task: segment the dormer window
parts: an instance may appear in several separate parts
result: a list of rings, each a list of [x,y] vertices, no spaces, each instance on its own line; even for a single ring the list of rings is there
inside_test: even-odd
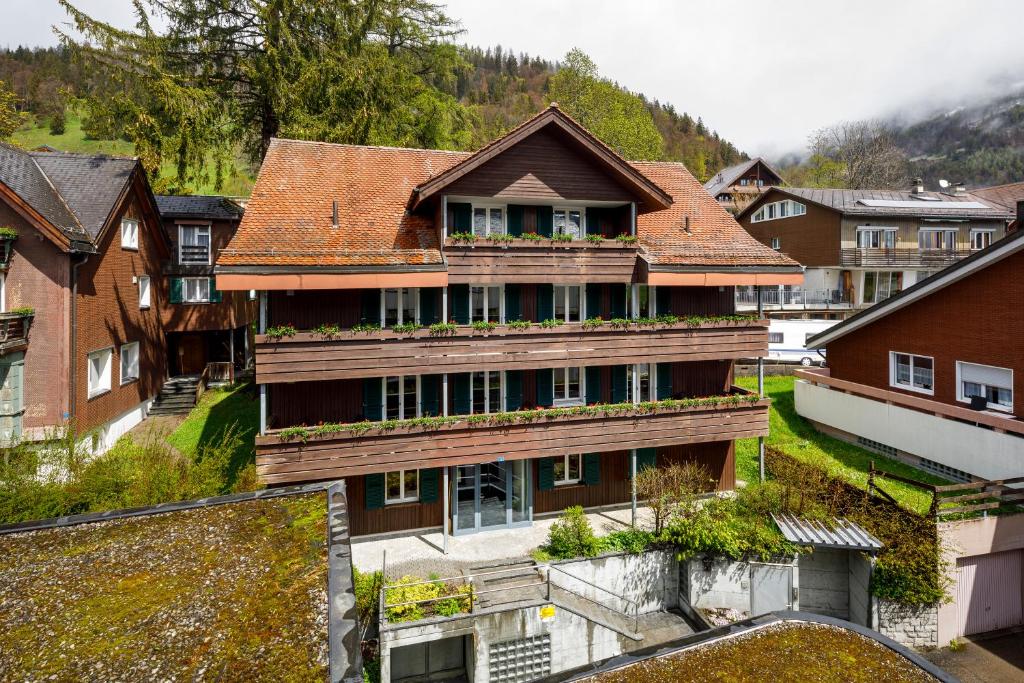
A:
[[[556,207],[553,212],[553,225],[555,234],[566,234],[570,235],[575,239],[582,239],[583,235],[584,208],[576,208]]]
[[[806,213],[806,205],[792,200],[783,200],[766,204],[761,207],[752,215],[751,220],[753,223],[803,215]]]
[[[473,234],[482,237],[505,234],[506,230],[505,219],[505,209],[501,206],[485,206],[473,205],[472,230]]]

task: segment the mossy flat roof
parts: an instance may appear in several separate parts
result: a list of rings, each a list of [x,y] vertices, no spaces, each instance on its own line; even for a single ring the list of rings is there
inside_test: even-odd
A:
[[[0,680],[240,680],[307,681],[328,679],[327,494],[315,492],[0,536]]]
[[[756,630],[693,647],[679,652],[649,658],[586,678],[586,683],[637,683],[655,681],[678,683],[793,681],[885,683],[934,683],[936,679],[909,660],[880,643],[847,629],[823,624],[800,622],[779,622]]]

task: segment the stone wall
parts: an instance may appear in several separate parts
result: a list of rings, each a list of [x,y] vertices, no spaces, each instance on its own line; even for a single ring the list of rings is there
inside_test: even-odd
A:
[[[938,646],[938,607],[934,605],[917,608],[912,608],[881,600],[875,600],[875,630],[903,645],[917,648]]]

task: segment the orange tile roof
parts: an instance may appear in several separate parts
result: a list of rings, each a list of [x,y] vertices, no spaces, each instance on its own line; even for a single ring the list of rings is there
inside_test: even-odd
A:
[[[680,162],[630,162],[636,168],[673,196],[674,202],[670,208],[639,215],[637,219],[638,236],[648,262],[655,268],[659,266],[682,266],[783,267],[798,268],[798,264],[790,258],[760,243],[742,228],[728,211],[718,203]],[[690,233],[685,232],[687,215],[690,217]]]

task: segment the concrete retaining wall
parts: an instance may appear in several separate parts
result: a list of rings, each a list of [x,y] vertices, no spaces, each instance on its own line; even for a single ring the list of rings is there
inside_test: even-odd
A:
[[[799,556],[799,587],[800,609],[804,611],[848,620],[850,612],[850,573],[849,550],[822,549]]]
[[[871,571],[871,559],[862,553],[849,553],[849,621],[862,626],[871,627],[871,610],[872,598],[869,592],[869,586]]]
[[[690,559],[680,568],[686,572],[684,584],[687,588],[686,598],[693,607],[704,609],[731,609],[746,614],[750,613],[750,571],[748,563],[732,561],[722,558],[715,558],[711,571],[704,571],[702,555]]]
[[[642,614],[675,608],[679,601],[679,565],[672,551],[651,551],[639,554],[619,554],[584,560],[575,560],[556,563],[551,577],[552,583],[585,596],[619,611],[632,613],[632,605],[615,597],[620,595],[639,605],[638,613]]]

